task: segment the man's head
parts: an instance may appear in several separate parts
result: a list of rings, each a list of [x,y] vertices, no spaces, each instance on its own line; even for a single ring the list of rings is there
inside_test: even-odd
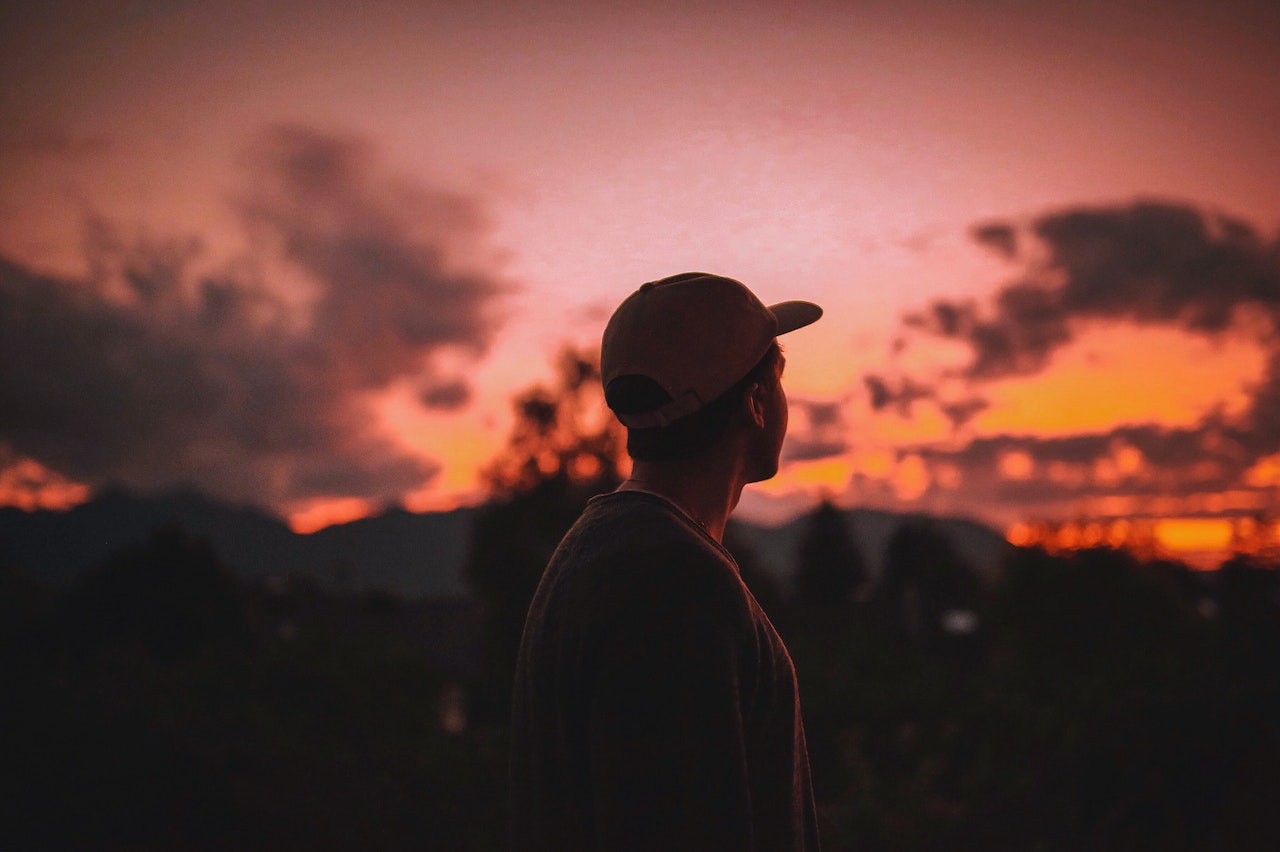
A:
[[[807,325],[821,317],[821,308],[809,302],[785,302],[766,308],[745,286],[736,280],[704,273],[685,273],[645,284],[618,307],[605,330],[602,345],[602,376],[608,405],[628,429],[628,450],[636,460],[670,460],[695,456],[717,443],[742,405],[771,405],[769,428],[777,430],[780,404],[781,431],[785,431],[786,408],[779,381],[783,361],[775,337]]]

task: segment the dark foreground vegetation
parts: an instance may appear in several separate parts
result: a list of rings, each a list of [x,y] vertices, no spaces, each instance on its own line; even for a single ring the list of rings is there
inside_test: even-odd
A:
[[[907,529],[895,541],[899,557],[874,584],[816,517],[806,556],[823,569],[785,590],[746,570],[788,641],[799,670],[827,849],[1274,849],[1280,836],[1273,810],[1280,791],[1280,611],[1276,571],[1241,559],[1203,576],[1170,564],[1141,564],[1123,553],[1095,549],[1064,557],[1016,550],[996,584],[979,584],[926,528]],[[41,587],[16,568],[5,571],[0,592],[4,712],[0,847],[7,849],[502,849],[506,694],[512,626],[496,620],[515,605],[498,601],[419,603],[326,592],[295,583],[244,585],[222,570],[215,552],[174,528],[95,569],[71,590]]]

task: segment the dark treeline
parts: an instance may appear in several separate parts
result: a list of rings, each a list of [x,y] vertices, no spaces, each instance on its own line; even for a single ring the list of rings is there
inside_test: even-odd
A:
[[[469,669],[466,646],[473,642],[474,607],[448,603],[410,605],[389,597],[334,594],[306,584],[278,582],[253,585],[232,578],[209,547],[173,527],[91,571],[77,587],[63,592],[33,583],[27,573],[8,568],[0,581],[0,630],[2,634],[5,791],[0,806],[0,849],[500,849],[503,734],[476,728],[461,736],[456,697]]]
[[[1271,849],[1280,836],[1271,808],[1280,792],[1280,571],[1239,557],[1210,574],[1101,549],[1054,557],[1038,550],[1015,550],[996,583],[981,583],[928,525],[905,526],[891,542],[882,575],[872,583],[841,527],[819,511],[801,548],[805,568],[783,589],[740,551],[744,574],[788,641],[799,671],[822,820],[829,849]],[[3,847],[17,849],[394,849],[497,850],[503,846],[506,693],[522,585],[480,592],[473,601],[411,603],[388,597],[337,593],[299,583],[236,581],[208,546],[173,527],[95,568],[70,590],[42,586],[14,566],[4,570],[0,607],[5,702]],[[495,507],[489,523],[568,523],[572,488],[565,480]],[[491,537],[484,558],[507,559]]]
[[[1014,551],[996,583],[983,588],[927,530],[906,530],[895,539],[884,578],[863,601],[793,600],[778,616],[800,672],[814,772],[831,849],[1270,849],[1280,840],[1271,805],[1280,793],[1280,591],[1275,568],[1236,558],[1211,575],[1171,563],[1143,563],[1124,552],[1098,549],[1057,556],[1031,549]]]

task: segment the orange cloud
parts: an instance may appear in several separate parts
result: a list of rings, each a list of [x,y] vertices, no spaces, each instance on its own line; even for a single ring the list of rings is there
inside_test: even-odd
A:
[[[931,480],[927,465],[919,455],[911,454],[900,460],[894,474],[893,483],[895,493],[899,500],[910,502],[919,498],[928,490]]]
[[[1280,453],[1278,453],[1258,460],[1245,474],[1245,482],[1253,487],[1260,488],[1280,486]]]
[[[1030,478],[1035,470],[1035,463],[1031,455],[1023,451],[1011,451],[1001,455],[998,462],[1000,474],[1007,479],[1022,480]]]
[[[315,498],[295,503],[286,510],[290,528],[296,533],[308,534],[332,525],[350,522],[370,515],[377,507],[373,502],[359,498]]]
[[[27,511],[44,510],[65,510],[88,500],[90,492],[87,486],[69,479],[48,468],[31,458],[21,458],[5,465],[6,453],[0,445],[0,506],[13,506]]]
[[[1050,436],[1109,431],[1117,426],[1156,423],[1166,426],[1191,426],[1215,409],[1230,417],[1241,414],[1251,401],[1247,391],[1264,377],[1268,353],[1255,341],[1231,338],[1215,341],[1170,328],[1143,328],[1111,324],[1084,330],[1075,344],[1061,350],[1042,373],[991,382],[985,391],[989,406],[972,419],[976,434],[1023,434]]]

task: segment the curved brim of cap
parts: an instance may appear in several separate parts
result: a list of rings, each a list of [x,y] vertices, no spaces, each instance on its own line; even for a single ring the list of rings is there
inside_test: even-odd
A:
[[[786,301],[769,306],[768,310],[774,315],[777,321],[777,328],[774,335],[781,335],[812,324],[822,316],[823,312],[821,307],[813,303],[805,301]]]

